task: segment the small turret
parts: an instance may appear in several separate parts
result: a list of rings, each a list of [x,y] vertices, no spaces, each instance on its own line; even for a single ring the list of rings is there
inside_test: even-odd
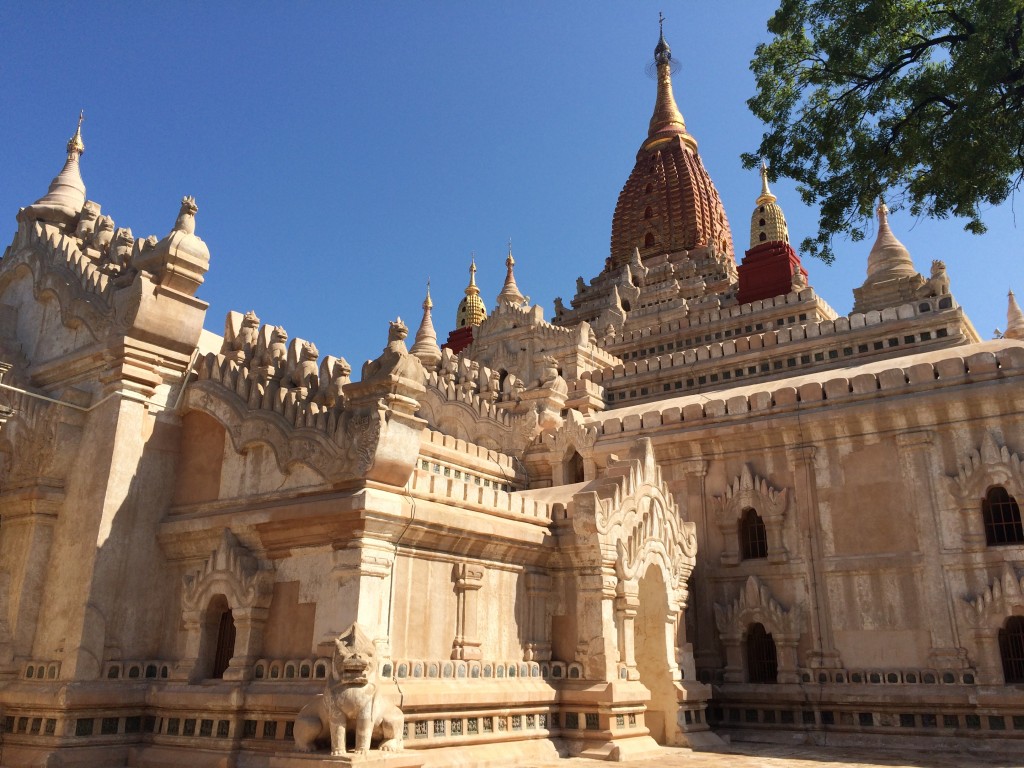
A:
[[[782,209],[778,204],[776,196],[770,191],[768,183],[768,168],[762,160],[761,172],[762,189],[751,218],[750,239],[750,249],[762,243],[769,242],[790,243],[788,229]]]
[[[1024,340],[1024,314],[1017,302],[1012,289],[1008,294],[1007,325],[1006,330],[1001,334],[1005,338],[1020,340]]]
[[[480,296],[480,292],[475,282],[475,276],[477,269],[475,265],[475,255],[471,258],[470,275],[470,281],[465,290],[465,296],[458,306],[457,310],[456,327],[459,328],[479,325],[487,315],[484,303]]]
[[[81,132],[84,110],[80,115],[76,131],[67,144],[67,158],[61,171],[51,182],[46,195],[20,211],[17,217],[18,221],[28,221],[39,220],[63,226],[70,225],[83,209],[86,201],[86,189],[80,173],[79,158],[86,151]]]
[[[431,318],[432,301],[430,295],[430,283],[428,279],[426,295],[423,304],[423,316],[415,337],[415,342],[410,353],[419,358],[426,368],[434,368],[441,360],[441,350],[437,343],[437,337]]]
[[[529,301],[519,290],[514,277],[514,266],[515,262],[512,252],[511,239],[509,245],[508,255],[505,262],[507,269],[507,275],[502,289],[497,298],[498,306],[507,306],[519,308]]]
[[[879,224],[878,235],[869,255],[867,271],[869,281],[875,281],[897,277],[914,275],[918,274],[914,268],[912,260],[908,250],[894,235],[888,223],[888,208],[881,197],[877,209],[877,215]]]
[[[788,229],[783,212],[769,186],[767,165],[762,161],[760,170],[761,191],[756,200],[751,220],[750,233],[750,246],[738,271],[739,278],[737,300],[742,304],[786,294],[807,288],[807,273],[803,268],[799,257],[790,245]]]
[[[487,316],[486,310],[478,288],[475,282],[475,255],[471,258],[470,273],[470,281],[465,290],[465,296],[458,305],[455,329],[450,332],[447,340],[443,347],[450,349],[455,353],[459,353],[473,341],[473,329],[478,326]]]
[[[863,284],[854,290],[854,312],[864,312],[897,306],[917,298],[928,291],[927,281],[914,267],[909,251],[893,234],[888,221],[889,210],[881,197],[876,211],[878,219],[878,231],[876,240],[868,256],[867,275]]]

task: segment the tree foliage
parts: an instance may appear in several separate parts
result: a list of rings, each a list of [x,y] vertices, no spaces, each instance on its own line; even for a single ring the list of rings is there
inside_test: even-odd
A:
[[[831,262],[833,236],[843,233],[858,241],[881,193],[892,208],[907,206],[914,215],[944,218],[951,215],[967,219],[965,229],[978,234],[986,230],[980,216],[985,207],[1003,202],[1024,180],[1024,0],[783,0],[767,26],[774,39],[758,46],[751,67],[756,76],[757,94],[747,102],[754,114],[768,125],[757,152],[742,155],[747,168],[766,158],[774,175],[796,179],[804,203],[820,205],[819,232],[802,243],[803,250]]]

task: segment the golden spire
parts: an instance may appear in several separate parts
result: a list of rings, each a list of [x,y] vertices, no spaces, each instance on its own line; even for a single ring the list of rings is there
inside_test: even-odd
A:
[[[471,255],[470,276],[470,281],[465,290],[465,296],[458,306],[457,313],[457,327],[476,326],[480,324],[486,316],[486,309],[480,296],[480,292],[475,282],[476,267],[475,253]]]
[[[751,226],[750,247],[754,248],[763,243],[789,243],[788,227],[784,215],[775,195],[771,193],[768,184],[768,168],[762,159],[760,172],[761,178],[761,193],[757,199],[751,219]]]
[[[507,275],[502,289],[497,298],[499,305],[504,304],[516,307],[521,307],[527,300],[518,288],[515,279],[513,270],[515,262],[512,252],[512,242],[510,238],[508,249],[508,254],[505,262],[507,269]]]
[[[771,193],[768,183],[768,169],[766,163],[762,159],[760,173],[762,184],[761,194],[756,201],[758,205],[775,202],[777,199],[775,195]]]
[[[655,49],[654,56],[657,69],[657,97],[654,112],[650,122],[648,139],[642,147],[649,148],[663,140],[678,134],[694,153],[697,148],[697,141],[687,133],[683,118],[676,104],[673,93],[671,79],[672,59],[670,47],[664,37],[663,30],[664,17],[659,14],[659,23],[661,30],[659,41]]]
[[[85,146],[82,139],[81,130],[82,124],[84,120],[84,110],[81,110],[76,131],[74,135],[69,140],[67,144],[67,150],[69,157],[73,152],[80,156],[85,150]]]

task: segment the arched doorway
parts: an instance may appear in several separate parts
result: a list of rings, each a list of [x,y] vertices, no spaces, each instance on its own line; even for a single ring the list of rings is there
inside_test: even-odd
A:
[[[677,723],[678,703],[670,661],[674,656],[675,648],[669,648],[669,636],[667,624],[669,607],[666,583],[661,568],[653,563],[640,580],[638,587],[638,607],[634,625],[635,637],[634,650],[640,680],[652,695],[644,718],[652,736],[659,744],[670,744],[674,742],[678,727]]]
[[[205,671],[204,678],[219,679],[223,677],[234,654],[236,638],[236,630],[233,613],[225,596],[219,593],[212,598],[206,612],[204,624],[204,643],[203,664]]]

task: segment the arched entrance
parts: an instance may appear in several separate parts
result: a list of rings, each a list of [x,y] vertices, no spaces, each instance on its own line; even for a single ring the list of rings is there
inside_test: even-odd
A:
[[[666,584],[660,565],[650,564],[638,585],[638,607],[634,625],[636,665],[642,684],[650,690],[651,698],[644,718],[653,738],[660,744],[670,744],[674,742],[678,728],[676,721],[678,709],[677,693],[673,680],[673,671],[669,661],[674,655],[674,645],[670,649],[669,604]]]

